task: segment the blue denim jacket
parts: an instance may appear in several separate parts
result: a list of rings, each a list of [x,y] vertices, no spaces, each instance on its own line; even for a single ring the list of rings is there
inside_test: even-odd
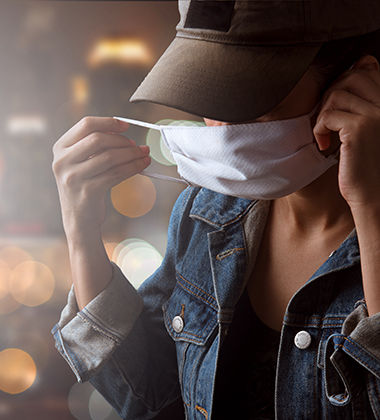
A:
[[[219,351],[230,325],[236,304],[245,287],[258,250],[269,207],[269,201],[252,201],[223,195],[203,188],[189,187],[179,196],[173,209],[169,225],[167,251],[161,267],[135,291],[117,265],[113,263],[113,277],[109,285],[79,312],[72,287],[59,321],[52,329],[57,349],[66,360],[80,382],[89,380],[115,408],[123,419],[144,420],[153,418],[159,411],[180,397],[183,401],[186,418],[190,420],[212,420],[213,395]],[[280,420],[323,419],[380,419],[380,313],[369,317],[363,297],[359,249],[356,235],[354,230],[333,254],[293,296],[288,304],[283,322],[277,365],[275,399],[276,418]],[[294,339],[299,331],[306,331],[312,340],[306,348],[296,347]]]

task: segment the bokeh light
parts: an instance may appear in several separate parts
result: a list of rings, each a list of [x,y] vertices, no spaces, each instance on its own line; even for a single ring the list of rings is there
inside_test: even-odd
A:
[[[74,418],[78,420],[116,420],[120,418],[112,407],[104,398],[88,381],[84,383],[75,383],[70,389],[68,396],[68,403],[69,409]]]
[[[88,407],[90,397],[94,389],[92,385],[88,382],[83,383],[75,383],[70,389],[68,396],[68,403],[69,409],[72,415],[78,420],[91,420]]]
[[[114,253],[115,250],[118,245],[118,243],[117,242],[113,242],[109,241],[109,242],[104,241],[104,245],[106,252],[107,255],[110,260],[113,261],[113,257]]]
[[[89,399],[89,406],[88,404],[90,416],[92,420],[106,420],[113,410],[112,407],[99,392],[95,389],[92,393]]]
[[[17,247],[13,246],[8,246],[10,247],[5,247],[0,250],[0,254],[2,258],[0,260],[0,315],[8,314],[13,312],[21,305],[13,297],[10,292],[10,280],[12,272],[11,268],[24,259],[29,257],[29,254],[25,252],[21,249]]]
[[[24,261],[13,269],[10,277],[9,288],[12,295],[15,300],[27,306],[38,306],[48,301],[51,297],[53,293],[55,284],[54,276],[49,267],[42,263],[34,261]]]
[[[0,260],[0,299],[2,299],[8,294],[9,290],[9,280],[11,272],[11,271],[9,267],[4,260]]]
[[[153,207],[156,200],[156,190],[154,185],[150,179],[141,175],[136,175],[130,178],[129,178],[112,188],[111,193],[111,201],[116,211],[125,216],[133,218],[141,217],[150,211]]]
[[[163,150],[167,149],[166,145],[165,145],[159,130],[149,129],[146,136],[146,143],[150,148],[150,155],[154,160],[163,165],[167,166],[171,166],[175,164],[169,150],[168,152],[170,159],[166,158],[163,152]],[[160,125],[168,125],[174,121],[171,119],[162,119],[155,124]]]
[[[88,58],[88,62],[91,67],[96,67],[100,65],[108,63],[131,64],[141,64],[146,65],[150,63],[152,59],[152,57],[147,47],[143,41],[139,39],[121,38],[105,38],[97,41]]]
[[[0,299],[0,315],[10,314],[20,307],[20,303],[15,300],[9,292],[7,295]]]
[[[9,348],[0,352],[0,389],[5,392],[11,394],[17,394],[22,392],[29,388],[34,382],[36,378],[37,372],[36,366],[31,356],[26,352],[17,348]]]
[[[42,134],[46,131],[47,127],[47,123],[44,117],[37,115],[14,115],[9,118],[7,124],[7,129],[8,133],[13,135],[38,134],[38,135]]]
[[[88,103],[90,94],[90,91],[88,79],[82,76],[76,76],[72,78],[71,83],[73,100],[74,104],[80,105],[84,105]]]
[[[146,138],[146,143],[150,148],[150,154],[153,159],[159,163],[166,166],[172,166],[177,165],[170,151],[162,137],[160,131],[153,129],[149,129]],[[200,121],[184,120],[163,119],[155,123],[158,125],[179,126],[205,126],[205,123]]]
[[[137,289],[144,281],[148,277],[155,272],[157,268],[161,265],[163,257],[155,247],[142,239],[135,238],[131,238],[120,243],[115,249],[113,257],[114,260],[121,269],[123,273],[133,286]]]
[[[12,269],[14,268],[22,262],[28,260],[34,260],[30,253],[19,247],[15,245],[7,245],[0,248],[0,259],[7,263],[8,267]]]

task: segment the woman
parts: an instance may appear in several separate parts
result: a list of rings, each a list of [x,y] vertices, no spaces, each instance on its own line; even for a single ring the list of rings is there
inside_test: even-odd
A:
[[[55,143],[53,168],[57,181],[74,282],[60,320],[52,330],[56,345],[80,381],[89,380],[125,419],[151,419],[178,400],[187,419],[315,419],[380,419],[380,284],[377,273],[380,269],[380,201],[378,190],[380,179],[380,88],[379,53],[380,5],[376,1],[346,2],[343,10],[331,2],[276,1],[214,2],[202,1],[180,2],[181,21],[177,28],[177,37],[132,98],[161,103],[203,116],[208,127],[223,125],[227,134],[241,123],[249,145],[252,129],[261,132],[261,123],[271,121],[275,131],[284,129],[287,121],[311,115],[316,144],[326,159],[339,153],[338,161],[301,188],[272,199],[241,198],[233,183],[229,195],[207,188],[189,187],[180,195],[173,209],[168,232],[168,246],[162,266],[135,291],[117,266],[107,258],[99,229],[105,218],[104,197],[109,188],[150,165],[149,150],[120,135],[129,125],[113,118],[85,117]],[[283,162],[275,156],[292,141],[291,137],[258,164],[276,169]],[[298,185],[293,173],[303,176],[307,169],[303,163],[286,170],[291,185]],[[222,155],[219,162],[230,162],[229,157]],[[226,179],[231,175],[227,164]]]

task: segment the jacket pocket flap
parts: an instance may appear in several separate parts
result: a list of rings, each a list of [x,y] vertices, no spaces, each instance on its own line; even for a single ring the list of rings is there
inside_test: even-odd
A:
[[[199,297],[186,290],[178,281],[170,297],[162,306],[164,322],[167,330],[170,335],[174,340],[191,342],[200,345],[204,345],[215,329],[217,325],[217,311]]]

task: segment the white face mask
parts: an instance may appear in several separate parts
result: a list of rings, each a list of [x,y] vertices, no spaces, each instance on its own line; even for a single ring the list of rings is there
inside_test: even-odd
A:
[[[191,185],[200,186],[228,195],[251,199],[274,199],[288,195],[304,187],[313,181],[338,162],[337,153],[326,157],[319,152],[313,137],[311,118],[315,111],[300,117],[284,120],[215,126],[169,126],[152,124],[119,117],[115,118],[137,125],[159,130],[177,165],[182,180],[150,172],[146,169],[143,174],[154,177],[185,182]]]

